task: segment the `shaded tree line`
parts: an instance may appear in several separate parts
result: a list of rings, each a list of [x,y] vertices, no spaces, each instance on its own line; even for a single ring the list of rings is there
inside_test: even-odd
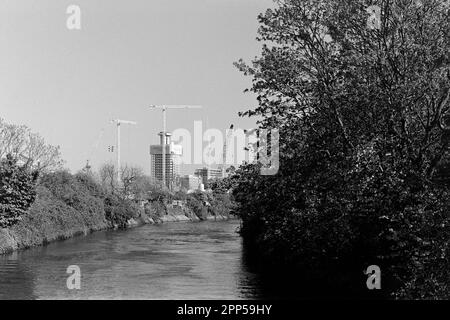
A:
[[[259,41],[263,42],[262,54],[250,64],[240,61],[235,64],[245,75],[252,77],[253,85],[249,90],[257,95],[258,106],[242,113],[241,116],[257,116],[260,128],[280,129],[280,171],[275,176],[260,176],[257,164],[249,164],[241,167],[228,179],[238,204],[237,213],[243,220],[242,234],[267,261],[305,271],[308,275],[343,283],[342,288],[350,288],[358,280],[363,291],[366,283],[360,280],[362,272],[370,265],[380,265],[385,281],[384,291],[393,298],[448,298],[450,273],[450,209],[449,186],[444,177],[449,164],[450,56],[450,29],[449,2],[441,0],[415,1],[410,0],[378,1],[353,0],[335,1],[284,0],[276,1],[276,7],[260,15]],[[381,10],[379,28],[369,27],[367,7],[377,4]]]

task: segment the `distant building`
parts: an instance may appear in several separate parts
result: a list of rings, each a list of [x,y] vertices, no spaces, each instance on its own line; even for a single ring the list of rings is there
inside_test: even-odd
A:
[[[202,181],[203,184],[206,185],[208,180],[211,179],[219,179],[223,178],[223,171],[222,169],[202,168],[198,168],[200,169],[196,169],[194,173],[195,176],[201,177]]]
[[[167,133],[164,139],[163,134],[161,131],[158,135],[160,136],[160,145],[150,145],[151,165],[151,174],[154,179],[162,182],[163,178],[162,160],[163,154],[163,147],[165,147],[165,172],[166,186],[172,188],[173,184],[179,179],[180,173],[180,165],[182,153],[182,147],[171,142],[171,133]]]
[[[202,183],[202,178],[198,176],[192,175],[186,175],[180,178],[180,184],[182,189],[191,190],[199,190]]]

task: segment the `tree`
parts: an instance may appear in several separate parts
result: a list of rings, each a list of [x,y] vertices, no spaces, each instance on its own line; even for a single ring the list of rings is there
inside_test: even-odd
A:
[[[426,296],[435,297],[449,288],[446,283],[449,276],[449,188],[437,183],[434,178],[440,164],[449,157],[449,130],[444,120],[450,113],[450,31],[449,2],[441,0],[418,1],[402,0],[365,1],[361,0],[332,1],[286,0],[277,2],[277,7],[260,15],[259,40],[264,42],[261,56],[248,65],[240,60],[235,66],[254,79],[251,89],[257,96],[258,106],[240,114],[244,116],[258,116],[260,128],[276,128],[280,130],[280,172],[275,176],[261,178],[254,165],[244,166],[235,172],[234,197],[241,207],[239,212],[244,221],[244,234],[258,242],[264,254],[290,261],[301,262],[313,270],[334,272],[333,266],[358,272],[367,264],[384,264],[393,276],[391,291],[401,292],[406,297]],[[381,10],[379,29],[368,26],[368,7],[377,4]]]
[[[59,147],[52,146],[45,143],[44,139],[40,135],[31,132],[29,128],[6,123],[3,119],[0,118],[0,160],[9,154],[21,164],[26,166],[31,170],[36,170],[40,172],[45,171],[50,171],[60,169],[63,163],[60,157],[60,152]]]
[[[124,165],[121,169],[121,184],[120,189],[117,184],[117,169],[112,163],[108,163],[101,166],[99,171],[99,175],[102,186],[111,193],[115,193],[121,196],[127,197],[131,196],[135,199],[146,199],[151,191],[155,187],[151,181],[150,177],[146,176],[141,168],[133,166]]]
[[[0,227],[4,228],[12,225],[21,220],[21,216],[25,214],[27,210],[34,201],[36,196],[35,183],[38,175],[37,172],[31,172],[24,166],[18,165],[17,160],[10,155],[8,155],[0,161]]]
[[[102,165],[99,170],[99,175],[102,186],[111,193],[113,193],[117,191],[117,172],[114,165],[110,163],[109,163]]]
[[[126,166],[121,169],[121,177],[123,186],[123,190],[122,190],[125,195],[132,195],[136,198],[144,198],[146,191],[145,189],[149,182],[149,178],[145,177],[142,168],[130,166]]]

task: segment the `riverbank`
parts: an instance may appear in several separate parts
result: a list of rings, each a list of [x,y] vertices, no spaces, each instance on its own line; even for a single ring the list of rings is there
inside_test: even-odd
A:
[[[260,282],[247,269],[240,237],[236,230],[240,224],[238,219],[220,222],[209,221],[151,224],[127,230],[111,231],[100,231],[62,241],[56,241],[47,245],[0,256],[0,299],[77,300],[109,299],[114,300],[147,300],[160,299],[165,300],[188,299],[260,299]],[[81,290],[68,290],[66,286],[68,275],[66,271],[69,265],[78,265],[81,271]]]
[[[33,247],[45,245],[51,242],[68,239],[80,235],[85,235],[97,231],[111,229],[117,229],[117,226],[112,226],[99,211],[91,210],[87,212],[81,212],[73,209],[68,212],[66,206],[62,203],[55,203],[50,206],[46,203],[38,200],[30,209],[28,214],[24,216],[22,220],[10,228],[0,228],[0,254],[6,254],[18,250],[22,250]],[[167,206],[157,206],[165,210],[154,210],[148,215],[145,210],[139,210],[137,217],[129,219],[126,224],[126,228],[132,228],[148,224],[173,223],[178,222],[197,222],[202,220],[217,221],[227,220],[233,217],[221,215],[208,215],[203,219],[199,218],[194,212],[187,208],[174,208]]]
[[[151,185],[138,188],[133,192],[122,190],[111,190],[96,181],[94,175],[87,173],[78,173],[73,175],[66,171],[58,171],[53,173],[42,174],[35,184],[30,185],[29,194],[24,192],[21,183],[13,185],[9,182],[3,190],[18,190],[13,195],[18,195],[16,201],[11,201],[12,197],[9,193],[1,199],[4,213],[0,212],[3,223],[0,223],[0,254],[4,254],[9,252],[47,244],[54,241],[67,239],[79,235],[101,230],[114,229],[124,229],[146,224],[155,224],[173,222],[182,222],[206,220],[223,220],[228,218],[232,207],[229,197],[218,193],[206,193],[200,192],[189,194],[181,192],[173,193],[156,188]],[[15,207],[15,203],[21,203],[26,199],[32,199],[32,205],[19,209]]]

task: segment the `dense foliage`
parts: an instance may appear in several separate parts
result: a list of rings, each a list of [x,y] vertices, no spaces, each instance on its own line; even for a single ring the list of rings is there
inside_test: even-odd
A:
[[[187,205],[199,218],[203,220],[210,216],[219,216],[230,217],[230,212],[232,215],[235,204],[227,187],[227,180],[223,179],[213,180],[208,182],[211,188],[208,192],[202,192],[198,191],[186,195],[186,199]]]
[[[66,171],[58,171],[51,173],[43,174],[39,181],[38,188],[38,200],[46,200],[47,205],[59,203],[64,205],[60,208],[69,212],[74,210],[80,213],[88,226],[92,223],[88,222],[93,218],[105,220],[105,215],[104,194],[100,186],[95,182],[93,178],[88,175],[81,173],[74,175]]]
[[[57,199],[62,201],[67,205],[77,210],[88,214],[97,211],[101,211],[101,213],[111,227],[118,228],[125,228],[129,219],[136,218],[139,214],[139,206],[133,201],[121,194],[110,192],[99,183],[95,179],[93,175],[89,173],[83,172],[73,175],[66,171],[60,171],[53,173],[44,175],[40,180],[40,186],[44,187]]]
[[[0,227],[7,227],[19,221],[26,211],[34,201],[36,196],[35,187],[35,182],[37,178],[36,172],[31,172],[24,166],[19,165],[16,160],[10,155],[8,155],[0,161]]]
[[[448,184],[440,183],[438,176],[448,158],[450,128],[445,121],[450,107],[450,29],[449,2],[441,0],[416,1],[396,0],[365,1],[361,0],[332,1],[285,0],[259,17],[261,25],[259,40],[264,41],[262,55],[249,66],[241,61],[236,64],[242,72],[253,77],[252,91],[257,95],[259,106],[241,114],[259,117],[261,128],[276,128],[280,130],[280,172],[274,176],[260,176],[257,164],[241,167],[229,180],[233,187],[233,196],[239,204],[238,212],[243,220],[242,232],[268,260],[290,264],[323,278],[329,277],[334,281],[344,279],[346,273],[350,282],[359,278],[368,265],[379,265],[385,277],[385,291],[399,298],[445,298],[450,296],[450,197]],[[369,26],[367,9],[371,4],[381,7],[380,25],[374,28]]]
[[[208,194],[199,192],[194,194],[187,194],[183,192],[172,192],[150,182],[150,178],[143,175],[142,170],[134,168],[124,170],[124,176],[127,180],[123,188],[111,187],[111,183],[101,177],[97,179],[91,171],[86,169],[74,175],[64,170],[42,173],[39,177],[37,172],[30,173],[26,166],[20,166],[9,156],[1,161],[0,172],[0,194],[1,204],[0,227],[10,227],[20,220],[20,217],[28,213],[34,216],[28,218],[36,222],[37,216],[44,221],[52,220],[60,222],[68,221],[72,224],[79,225],[69,217],[81,218],[85,226],[89,229],[95,225],[101,225],[103,220],[110,228],[126,228],[132,219],[137,219],[144,213],[158,221],[161,216],[168,214],[167,207],[171,205],[173,200],[180,200],[186,203],[188,208],[201,219],[206,219],[208,215],[222,215],[227,216],[231,201],[228,197],[221,194]],[[114,166],[104,165],[102,172],[109,172],[114,179]],[[31,211],[27,210],[38,197]],[[146,204],[142,208],[139,204]],[[52,218],[52,214],[58,215]]]
[[[105,216],[108,221],[114,226],[121,228],[126,228],[129,220],[133,218],[137,218],[139,215],[140,209],[138,205],[134,202],[128,199],[121,198],[116,195],[112,194],[108,194],[105,198]]]

